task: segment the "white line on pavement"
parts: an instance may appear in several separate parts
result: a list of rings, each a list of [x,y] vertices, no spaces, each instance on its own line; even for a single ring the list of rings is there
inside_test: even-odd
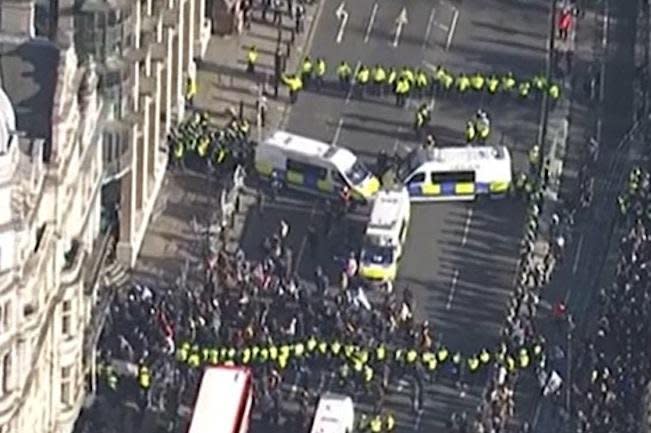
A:
[[[349,17],[348,13],[345,9],[345,1],[342,2],[339,6],[335,12],[336,17],[340,22],[340,24],[336,38],[336,43],[339,44],[342,42],[345,29]]]
[[[352,70],[354,71],[353,76],[345,101],[345,105],[349,104],[351,100],[353,93],[355,84],[354,80],[359,69],[361,65],[361,61],[358,61],[354,69]]]
[[[420,430],[420,425],[422,420],[422,416],[424,412],[423,410],[419,410],[417,416],[415,420],[414,427],[414,431],[417,432]]]
[[[434,22],[435,15],[436,9],[433,7],[430,14],[425,34],[423,43],[422,48],[424,50],[427,48],[431,31],[432,26]]]
[[[332,142],[332,146],[336,146],[339,139],[340,134],[343,126],[344,120],[344,119],[342,116],[339,120]]]
[[[455,8],[454,7],[454,11],[450,27],[448,33],[446,44],[446,50],[447,52],[450,48],[454,34],[455,33],[458,20],[459,16],[459,10]]]
[[[369,21],[365,35],[364,39],[364,43],[368,43],[371,34],[378,9],[378,3],[375,3],[373,6]]]
[[[440,23],[437,22],[435,23],[437,27],[438,28],[446,32],[450,31],[449,30],[449,27]]]
[[[469,207],[466,220],[463,232],[462,240],[461,241],[461,245],[463,246],[466,244],[470,227],[472,219],[473,213],[473,209]]]
[[[459,275],[459,271],[455,270],[452,278],[450,292],[448,296],[446,307],[447,310],[450,310],[451,308],[455,293]]]
[[[582,233],[579,239],[572,269],[572,274],[576,274],[580,260],[581,253],[582,251],[582,247],[584,239],[583,233]]]

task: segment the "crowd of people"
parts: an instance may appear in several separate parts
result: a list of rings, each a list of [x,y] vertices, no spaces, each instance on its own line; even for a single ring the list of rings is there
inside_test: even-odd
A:
[[[398,416],[386,410],[386,398],[401,378],[411,384],[414,414],[422,412],[427,383],[441,380],[452,386],[483,385],[490,377],[536,369],[544,359],[543,342],[526,326],[516,320],[513,326],[523,330],[519,338],[511,338],[516,329],[507,331],[503,343],[496,347],[477,348],[476,353],[461,353],[436,341],[431,324],[416,321],[412,314],[414,298],[408,287],[368,298],[361,280],[357,279],[358,262],[350,251],[333,251],[334,255],[345,258],[340,265],[343,284],[331,285],[324,270],[330,264],[324,263],[315,269],[313,281],[299,280],[293,268],[293,252],[285,242],[291,227],[284,222],[262,242],[262,260],[252,261],[240,250],[232,254],[222,248],[207,270],[205,282],[194,284],[188,280],[158,288],[136,287],[116,301],[100,343],[101,392],[111,404],[118,400],[116,395],[130,394],[142,408],[164,408],[175,415],[179,399],[191,406],[203,368],[208,365],[234,364],[250,366],[256,379],[256,411],[265,423],[277,424],[289,419],[284,427],[297,426],[299,431],[306,431],[311,421],[311,411],[320,390],[328,389],[350,394],[357,401],[368,402],[372,410],[360,417],[359,431],[379,432],[393,430]],[[484,415],[460,413],[450,417],[450,426],[466,432],[473,422],[480,425]],[[312,236],[321,240],[338,236],[345,224],[335,222],[318,229]],[[295,384],[299,390],[294,396],[302,410],[288,413],[280,402],[287,401],[288,384]],[[122,360],[138,366],[134,377],[121,374],[115,366]],[[334,213],[336,218],[346,219],[346,212]]]
[[[638,432],[642,395],[648,382],[651,369],[651,358],[649,353],[651,298],[648,264],[651,259],[651,240],[648,233],[651,223],[651,186],[649,173],[637,167],[630,172],[628,186],[619,198],[620,217],[627,233],[620,241],[620,254],[612,287],[601,290],[599,297],[599,308],[596,334],[585,342],[576,370],[579,374],[573,388],[573,413],[578,431],[583,433]]]

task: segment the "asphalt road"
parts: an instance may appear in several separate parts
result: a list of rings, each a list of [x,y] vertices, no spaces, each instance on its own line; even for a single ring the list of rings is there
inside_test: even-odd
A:
[[[387,1],[355,0],[344,4],[349,19],[342,31],[336,14],[340,1],[330,1],[324,7],[310,51],[310,56],[325,58],[332,76],[339,61],[345,59],[352,63],[422,66],[441,64],[453,71],[513,72],[517,76],[531,76],[544,69],[548,15],[547,5],[542,1],[517,2],[490,0],[465,0],[461,2],[414,0]],[[499,201],[414,205],[409,237],[396,288],[408,286],[415,293],[418,319],[429,319],[445,345],[468,355],[496,344],[508,296],[512,288],[523,213],[522,204],[508,199]],[[411,128],[416,101],[410,101],[405,109],[395,107],[393,97],[368,97],[363,100],[339,91],[333,85],[319,93],[304,91],[287,119],[286,130],[351,148],[372,163],[380,149],[404,152],[418,144]],[[433,128],[440,146],[462,142],[465,122],[482,106],[491,114],[493,126],[492,141],[510,146],[518,169],[524,167],[527,151],[536,138],[540,106],[537,101],[523,102],[501,98],[493,100],[470,97],[466,99],[453,98],[434,101]],[[282,217],[291,225],[290,239],[302,275],[310,276],[316,263],[332,257],[321,248],[315,254],[305,240],[305,228],[310,224],[321,225],[320,205],[291,198],[266,206],[262,215],[252,213],[244,237],[244,245],[253,253],[263,234],[271,234]],[[424,415],[416,416],[410,412],[409,391],[398,392],[390,400],[397,413],[400,431],[419,431],[442,426],[452,412],[463,409],[472,414],[477,405],[481,383],[460,396],[458,389],[436,383],[428,388]],[[353,248],[364,227],[363,211],[346,227],[338,227],[336,235],[323,241],[336,249],[334,255],[343,254],[349,244]],[[405,7],[408,21],[396,41],[396,20]],[[341,43],[336,41],[341,30]]]

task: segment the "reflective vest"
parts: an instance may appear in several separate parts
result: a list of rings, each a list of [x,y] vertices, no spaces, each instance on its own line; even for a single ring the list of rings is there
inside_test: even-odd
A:
[[[467,143],[468,142],[470,142],[474,140],[476,136],[476,130],[474,125],[472,122],[468,122],[466,126],[465,134]]]
[[[447,359],[449,354],[448,350],[444,347],[443,346],[437,353],[437,358],[440,363],[445,362]]]
[[[480,363],[487,364],[490,360],[490,355],[488,351],[484,349],[480,354],[479,359],[482,362]]]
[[[317,59],[315,67],[315,73],[317,77],[322,77],[325,75],[326,71],[326,65],[325,61],[321,59]]]
[[[257,62],[258,54],[257,49],[254,47],[248,51],[247,58],[247,60],[249,64],[254,64]]]
[[[308,59],[306,58],[303,62],[301,72],[302,70],[302,74],[307,75],[311,74],[313,69],[312,62]]]
[[[352,73],[352,69],[348,63],[344,62],[343,62],[338,66],[337,70],[337,74],[339,78],[346,79],[350,78],[350,77]]]
[[[373,79],[375,83],[381,83],[385,81],[387,77],[385,70],[380,66],[376,66],[373,73]]]
[[[384,346],[385,345],[380,345],[376,350],[376,358],[378,361],[382,361],[385,359],[386,355],[386,350]]]
[[[395,419],[393,415],[391,414],[387,414],[386,419],[386,431],[390,432],[391,431],[395,428]]]
[[[382,421],[380,417],[381,416],[376,416],[371,420],[370,425],[370,429],[372,433],[380,433],[382,429]]]
[[[364,84],[368,83],[370,77],[370,73],[369,69],[365,66],[362,66],[358,71],[356,75],[356,81],[360,84],[364,85]]]
[[[336,341],[331,344],[331,350],[333,354],[333,355],[338,356],[341,350],[341,344],[337,341]]]
[[[294,349],[294,353],[296,357],[302,357],[305,351],[305,347],[303,343],[299,343],[295,345]]]
[[[407,353],[406,360],[408,363],[412,363],[415,362],[418,356],[418,354],[415,350],[411,350]]]
[[[474,372],[479,368],[480,364],[479,360],[475,357],[473,356],[467,360],[468,366],[470,372]]]
[[[197,85],[195,80],[193,79],[188,79],[186,85],[186,98],[190,98],[195,96],[197,92]]]
[[[151,378],[149,370],[146,366],[141,366],[139,372],[139,384],[141,388],[146,389],[150,388],[151,384]]]

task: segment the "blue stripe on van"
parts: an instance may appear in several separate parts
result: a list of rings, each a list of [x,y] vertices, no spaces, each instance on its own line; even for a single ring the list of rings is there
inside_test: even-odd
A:
[[[421,196],[422,194],[421,184],[419,183],[413,183],[408,185],[408,191],[410,196]]]
[[[489,184],[487,183],[483,183],[477,182],[475,183],[476,193],[480,194],[489,193],[490,189],[489,188]]]
[[[307,187],[316,189],[318,180],[317,176],[313,173],[305,173],[304,176],[304,180],[303,184]]]
[[[446,196],[455,195],[455,190],[456,182],[446,182],[440,184],[441,186],[441,195]]]

